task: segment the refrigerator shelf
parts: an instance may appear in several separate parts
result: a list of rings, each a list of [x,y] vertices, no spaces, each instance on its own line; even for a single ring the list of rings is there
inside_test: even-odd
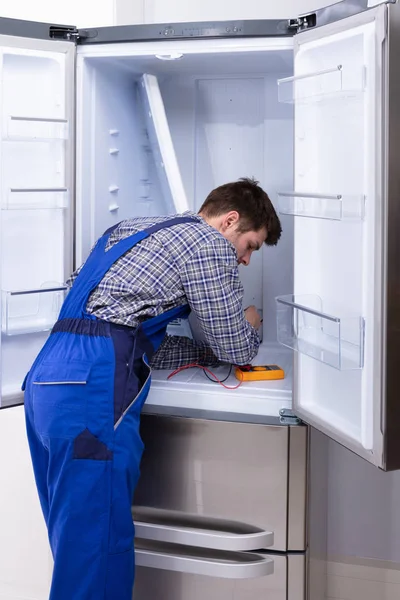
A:
[[[283,78],[278,80],[278,98],[279,102],[292,104],[313,102],[333,98],[344,95],[346,96],[350,93],[359,92],[364,90],[364,77],[351,77],[344,79],[342,65],[338,65],[332,68],[302,75]],[[351,81],[350,85],[347,83]]]
[[[44,209],[64,209],[68,207],[69,201],[69,192],[67,188],[11,188],[5,196],[5,200],[1,204],[1,210],[21,210]]]
[[[322,299],[316,295],[288,295],[276,297],[277,309],[277,331],[278,341],[283,345],[305,355],[309,356],[338,370],[355,370],[363,368],[364,360],[364,339],[365,323],[363,318],[359,316],[340,316],[335,313],[323,312]]]
[[[5,139],[15,141],[48,141],[67,140],[69,136],[69,125],[68,120],[56,118],[45,118],[18,116],[9,115],[7,122],[7,131]]]
[[[66,286],[50,286],[37,289],[13,291],[2,290],[2,333],[9,336],[40,332],[50,330],[56,321],[62,305],[65,296]]]
[[[365,215],[365,195],[319,194],[290,191],[285,192],[278,192],[279,213],[286,215],[341,221],[360,221],[364,219]]]

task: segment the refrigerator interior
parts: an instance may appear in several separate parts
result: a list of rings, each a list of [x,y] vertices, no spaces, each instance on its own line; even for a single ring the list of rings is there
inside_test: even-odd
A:
[[[197,210],[211,188],[242,176],[256,176],[281,212],[284,234],[277,248],[264,248],[241,273],[245,289],[245,304],[255,304],[263,313],[263,342],[255,363],[277,362],[287,372],[284,381],[243,384],[238,390],[226,390],[207,380],[201,371],[186,371],[167,382],[167,372],[155,372],[148,404],[276,416],[292,403],[292,349],[296,350],[295,368],[298,373],[295,400],[306,414],[318,417],[368,451],[373,446],[373,377],[379,368],[378,349],[379,298],[374,291],[380,287],[379,254],[382,213],[376,200],[377,120],[377,27],[369,12],[363,25],[315,38],[296,51],[295,76],[292,39],[227,40],[121,44],[77,48],[77,142],[76,263],[83,261],[97,237],[111,225],[127,217],[174,212],[174,208]],[[73,138],[71,103],[68,93],[73,81],[66,52],[48,52],[6,46],[3,51],[1,142],[2,155],[1,218],[2,385],[3,405],[17,396],[21,381],[54,322],[64,293],[62,287],[71,269],[71,197],[70,160]],[[190,334],[190,330],[176,323],[172,331]],[[227,368],[216,371],[223,377]]]
[[[182,57],[164,44],[160,56],[143,44],[78,49],[78,141],[77,218],[81,233],[81,246],[78,250],[84,258],[96,237],[113,223],[129,216],[168,214],[172,209],[170,196],[162,193],[162,181],[165,174],[159,163],[160,148],[170,134],[179,169],[174,175],[183,182],[188,210],[197,211],[210,191],[219,185],[243,177],[254,176],[268,193],[277,208],[277,190],[293,188],[293,106],[278,102],[278,79],[292,75],[293,65],[292,40],[267,40],[252,45],[248,40],[240,41],[240,50],[216,43],[212,47],[198,42],[189,42]],[[258,364],[277,363],[285,369],[286,377],[283,381],[243,384],[238,390],[226,390],[208,380],[201,370],[183,371],[167,382],[168,371],[153,372],[153,384],[148,403],[176,407],[190,407],[278,416],[280,408],[291,406],[292,352],[277,344],[275,296],[293,291],[293,217],[282,215],[283,238],[276,248],[265,248],[254,254],[249,267],[240,267],[245,293],[244,306],[255,304],[263,313],[263,342],[256,360]],[[150,119],[146,110],[151,92],[146,94],[143,73],[160,89],[162,102],[156,113],[165,111],[167,125],[159,134],[158,144],[154,142],[153,130],[158,117],[153,112]],[[191,320],[192,329],[178,323],[172,325],[168,333],[199,336],[196,324]],[[228,373],[228,367],[214,370],[221,379]],[[232,375],[226,384],[234,385],[238,382]]]
[[[370,459],[380,461],[382,436],[373,396],[380,397],[380,340],[382,272],[382,233],[381,134],[382,44],[385,34],[385,6],[288,39],[226,40],[103,45],[78,49],[78,107],[82,171],[78,176],[78,197],[97,199],[91,214],[82,215],[85,256],[94,237],[86,234],[88,219],[97,235],[113,221],[108,210],[110,181],[118,178],[120,214],[153,214],[167,211],[156,184],[149,187],[154,191],[142,193],[140,185],[158,171],[150,159],[147,169],[139,157],[143,154],[143,119],[137,92],[143,73],[157,78],[189,208],[197,210],[211,188],[244,175],[257,177],[282,215],[283,237],[277,248],[265,248],[242,273],[245,291],[244,305],[254,304],[263,311],[263,343],[254,364],[276,362],[286,370],[286,379],[276,382],[248,383],[235,390],[226,390],[207,380],[201,371],[188,370],[167,381],[168,372],[155,372],[147,406],[181,407],[278,417],[279,409],[294,406],[303,418]],[[109,158],[110,130],[121,132],[120,152],[114,161]],[[292,387],[292,350],[296,377]],[[101,171],[99,179],[86,176]],[[224,367],[217,372],[221,377],[228,371]]]

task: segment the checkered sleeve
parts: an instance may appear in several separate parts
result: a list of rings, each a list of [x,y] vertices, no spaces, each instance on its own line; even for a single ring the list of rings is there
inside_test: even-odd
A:
[[[160,347],[151,360],[151,365],[152,369],[173,369],[195,362],[203,366],[213,367],[217,366],[221,363],[206,343],[200,341],[196,341],[186,337],[174,336],[167,335],[164,339]]]
[[[233,247],[223,237],[217,238],[212,242],[204,245],[186,261],[181,278],[187,300],[198,320],[208,345],[219,360],[239,365],[249,364],[257,354],[260,342],[257,332],[245,318],[243,307],[243,288],[239,278],[236,253]]]

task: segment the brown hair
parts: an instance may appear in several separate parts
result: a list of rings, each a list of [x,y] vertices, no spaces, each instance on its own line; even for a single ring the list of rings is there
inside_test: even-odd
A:
[[[266,228],[268,234],[265,243],[270,246],[276,245],[281,235],[282,230],[280,221],[268,195],[258,184],[259,182],[252,178],[242,178],[237,181],[222,185],[212,191],[208,196],[199,211],[207,217],[217,217],[230,211],[237,211],[240,217],[239,226],[239,231],[243,233],[250,231],[258,231],[263,228]]]

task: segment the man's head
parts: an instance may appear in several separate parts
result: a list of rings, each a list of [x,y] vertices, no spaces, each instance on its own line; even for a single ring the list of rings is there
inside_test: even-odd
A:
[[[249,264],[252,252],[259,249],[264,242],[270,246],[276,245],[282,233],[280,221],[268,196],[254,179],[243,178],[238,181],[222,185],[211,192],[200,209],[199,213],[210,225],[214,227],[235,246],[238,256],[238,262],[245,265]]]

